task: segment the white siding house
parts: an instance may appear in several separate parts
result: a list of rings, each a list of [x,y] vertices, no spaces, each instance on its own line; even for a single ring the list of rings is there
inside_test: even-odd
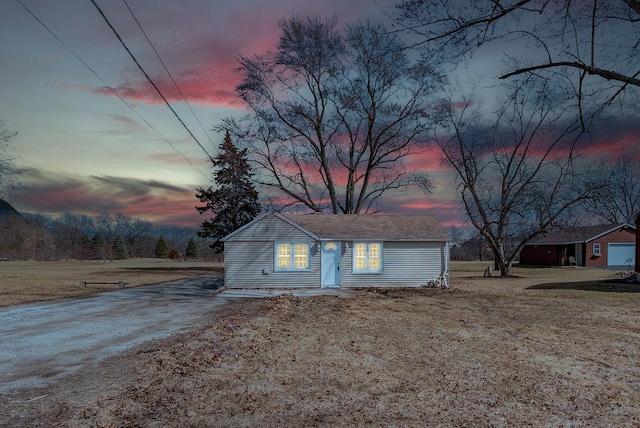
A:
[[[449,235],[433,216],[354,215],[326,215],[320,214],[286,215],[271,211],[261,215],[246,225],[224,238],[225,284],[226,288],[283,288],[322,287],[405,287],[448,284]]]

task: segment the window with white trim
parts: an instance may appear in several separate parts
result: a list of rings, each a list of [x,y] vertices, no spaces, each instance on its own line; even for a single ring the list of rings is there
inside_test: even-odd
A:
[[[597,243],[594,243],[593,246],[593,255],[596,256],[600,256],[601,254],[601,244]]]
[[[301,271],[310,270],[309,260],[310,258],[310,247],[308,243],[275,243],[275,271]]]
[[[358,242],[353,244],[353,273],[382,273],[382,243],[366,243]]]

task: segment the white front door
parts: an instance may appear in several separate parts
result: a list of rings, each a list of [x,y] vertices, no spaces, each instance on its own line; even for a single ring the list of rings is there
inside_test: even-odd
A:
[[[321,287],[340,287],[341,284],[340,277],[341,242],[337,241],[332,241],[330,242],[323,242],[321,252]]]

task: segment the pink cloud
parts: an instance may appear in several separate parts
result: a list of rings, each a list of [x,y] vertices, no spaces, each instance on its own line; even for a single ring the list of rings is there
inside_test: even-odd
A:
[[[308,15],[317,14],[323,17],[330,17],[335,14],[339,17],[339,28],[349,22],[370,18],[383,18],[383,14],[374,2],[347,2],[336,0],[320,2],[315,1],[283,0],[275,8],[273,2],[189,2],[189,13],[183,13],[186,6],[176,3],[166,2],[160,7],[142,10],[140,6],[132,5],[132,9],[141,19],[141,24],[169,70],[190,103],[231,108],[241,108],[242,104],[235,94],[235,88],[240,82],[241,76],[233,71],[239,66],[237,59],[240,55],[249,56],[275,49],[280,33],[278,22],[283,18],[288,19],[295,15]],[[142,60],[145,56],[154,60],[141,61],[146,71],[170,102],[181,102],[182,98],[142,37],[136,25],[128,17],[118,22],[131,50]],[[123,79],[124,83],[113,86],[119,95],[126,99],[152,104],[163,103],[156,92],[137,70],[133,74],[140,77]],[[113,96],[113,92],[107,87],[91,88],[76,86],[102,96]],[[131,76],[132,63],[127,62],[122,70],[123,75]]]
[[[421,152],[410,157],[407,163],[407,169],[414,171],[434,172],[445,171],[449,171],[450,167],[442,162],[442,152],[440,148],[434,144],[433,144]]]
[[[640,133],[629,130],[619,135],[602,136],[598,142],[587,146],[581,150],[582,154],[586,157],[595,158],[601,158],[605,157],[608,159],[631,156],[631,158],[640,163]]]
[[[22,211],[40,213],[55,216],[64,213],[78,213],[94,216],[101,213],[115,214],[120,213],[133,217],[151,221],[160,224],[169,224],[188,227],[198,227],[205,216],[200,216],[194,208],[201,203],[195,196],[195,189],[177,186],[152,180],[140,180],[131,178],[96,176],[86,178],[55,174],[31,169],[26,177],[29,182],[25,190],[16,196],[16,208]]]
[[[235,95],[235,86],[240,82],[239,77],[218,78],[214,73],[202,77],[189,75],[185,76],[175,77],[182,95],[168,78],[153,80],[164,96],[169,102],[184,102],[185,97],[190,104],[197,104],[238,109],[243,107],[241,100]],[[95,94],[105,96],[114,96],[114,91],[124,99],[142,102],[153,105],[161,105],[165,103],[148,81],[139,81],[120,85],[114,88],[105,87],[91,88],[82,87],[88,89]]]

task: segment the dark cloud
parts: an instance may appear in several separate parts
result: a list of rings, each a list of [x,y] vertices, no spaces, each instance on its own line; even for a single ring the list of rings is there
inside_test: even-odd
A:
[[[581,148],[583,154],[588,157],[602,158],[630,157],[640,164],[640,122],[636,119],[632,120],[615,120],[600,124],[590,139],[584,141]]]
[[[25,176],[25,189],[15,197],[15,205],[20,211],[40,213],[55,216],[66,212],[86,214],[92,216],[105,212],[111,214],[122,213],[129,216],[152,221],[159,224],[170,224],[191,227],[197,227],[203,220],[194,208],[199,202],[195,197],[195,189],[177,186],[156,180],[143,180],[125,177],[99,176],[83,177],[32,169]]]

